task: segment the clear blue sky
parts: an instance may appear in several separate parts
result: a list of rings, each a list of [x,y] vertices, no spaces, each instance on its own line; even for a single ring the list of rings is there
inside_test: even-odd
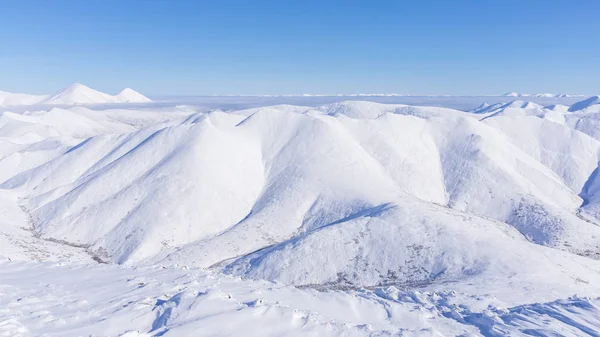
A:
[[[0,90],[17,92],[50,93],[77,81],[100,90],[114,93],[123,87],[131,87],[145,94],[254,94],[389,92],[420,94],[493,94],[509,91],[600,94],[600,0],[544,1],[489,0],[467,1],[436,0],[388,1],[228,1],[38,0],[0,0]]]

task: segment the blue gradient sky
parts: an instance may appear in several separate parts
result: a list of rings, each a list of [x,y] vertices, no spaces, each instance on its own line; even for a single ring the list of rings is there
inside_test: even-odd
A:
[[[29,0],[7,0],[0,3],[0,90],[17,92],[50,93],[77,81],[103,91],[114,92],[126,86],[147,94],[254,94],[390,92],[418,94],[494,94],[509,91],[596,94],[600,92],[600,0],[566,1],[425,1],[195,1]]]

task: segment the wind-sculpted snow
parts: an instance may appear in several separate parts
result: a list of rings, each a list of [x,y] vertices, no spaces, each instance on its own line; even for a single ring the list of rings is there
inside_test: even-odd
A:
[[[137,337],[162,336],[389,336],[597,336],[600,328],[600,302],[597,297],[570,296],[548,301],[539,298],[544,289],[536,289],[537,295],[517,290],[521,301],[501,300],[486,289],[476,294],[458,291],[427,289],[404,290],[393,286],[367,290],[333,290],[322,292],[259,281],[243,280],[197,270],[150,268],[126,268],[98,265],[70,265],[51,263],[13,263],[0,263],[0,300],[4,304],[0,312],[0,336],[36,336],[41,335],[71,337],[92,335]]]

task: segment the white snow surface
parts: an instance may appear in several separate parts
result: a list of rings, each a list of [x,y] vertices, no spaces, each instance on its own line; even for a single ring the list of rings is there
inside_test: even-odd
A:
[[[393,286],[375,289],[319,291],[311,288],[303,289],[261,281],[251,281],[198,270],[150,268],[127,268],[111,266],[56,263],[13,263],[0,263],[0,299],[4,305],[0,310],[0,335],[7,336],[190,336],[387,336],[391,335],[414,336],[596,336],[600,325],[600,299],[578,296],[541,302],[511,305],[485,290],[476,295],[457,291],[426,289],[405,290]]]
[[[46,99],[47,106],[3,110],[0,120],[0,268],[0,336],[57,335],[162,336],[213,335],[405,335],[409,336],[596,335],[600,325],[600,183],[598,164],[600,160],[600,118],[590,101],[564,108],[519,101],[483,106],[468,112],[448,108],[347,101],[315,106],[278,105],[226,111],[186,105],[133,106],[128,103],[145,101],[131,90],[125,90],[111,107],[73,106],[108,100],[105,94],[78,85]]]

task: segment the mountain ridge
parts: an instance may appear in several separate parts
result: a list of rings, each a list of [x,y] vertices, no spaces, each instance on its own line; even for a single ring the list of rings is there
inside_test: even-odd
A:
[[[148,103],[153,101],[130,88],[125,88],[116,95],[112,95],[98,91],[82,84],[75,82],[69,86],[49,95],[32,95],[4,92],[0,92],[0,106],[38,105],[80,105],[99,104],[122,103]]]

